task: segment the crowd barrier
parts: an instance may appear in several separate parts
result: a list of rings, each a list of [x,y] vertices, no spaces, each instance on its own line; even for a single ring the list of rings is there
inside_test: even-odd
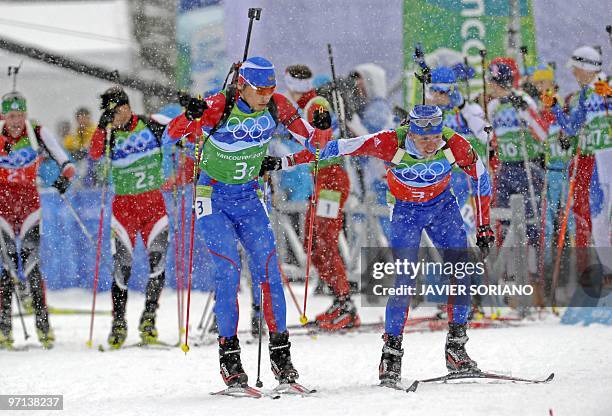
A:
[[[91,288],[93,284],[96,248],[85,236],[69,209],[56,191],[48,188],[41,190],[42,220],[41,254],[42,268],[49,289],[53,290],[74,287]],[[66,194],[67,199],[73,206],[91,235],[96,241],[100,212],[101,188],[75,190],[71,188]],[[211,291],[213,287],[210,256],[205,248],[202,236],[195,234],[194,268],[192,289]],[[112,195],[107,197],[104,220],[99,283],[98,290],[110,290],[112,263],[110,241],[110,207]],[[139,236],[135,248],[132,272],[128,287],[133,290],[144,291],[148,280],[149,268],[147,257],[143,242]],[[164,194],[168,211],[170,231],[170,242],[167,254],[166,287],[176,288],[175,260],[174,207],[172,192]],[[185,266],[188,261],[190,210],[191,193],[186,194],[185,241]]]

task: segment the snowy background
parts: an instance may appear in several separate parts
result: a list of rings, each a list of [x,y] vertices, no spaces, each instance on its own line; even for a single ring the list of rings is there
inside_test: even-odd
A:
[[[58,414],[193,415],[224,414],[275,415],[350,414],[379,415],[450,415],[541,416],[612,415],[612,361],[610,355],[612,328],[596,325],[587,327],[560,325],[558,318],[549,316],[512,328],[471,330],[468,349],[482,368],[525,377],[544,377],[555,371],[555,380],[546,386],[486,382],[421,386],[415,395],[376,387],[381,346],[380,333],[370,333],[292,337],[292,352],[303,383],[320,391],[315,397],[251,400],[209,396],[209,392],[222,389],[216,345],[192,347],[192,351],[128,349],[104,353],[85,347],[90,319],[87,315],[51,315],[58,342],[53,350],[42,352],[34,340],[24,341],[18,318],[13,321],[17,347],[29,346],[28,352],[0,352],[0,393],[64,394],[64,411]],[[311,0],[307,1],[253,0],[228,0],[223,4],[227,62],[241,58],[246,30],[245,18],[247,7],[264,7],[263,20],[255,25],[251,53],[269,57],[280,69],[297,62],[310,64],[316,73],[329,73],[325,44],[333,43],[338,74],[344,75],[357,64],[374,61],[387,69],[390,86],[399,78],[403,63],[402,0]],[[66,1],[38,2],[0,1],[0,35],[128,74],[135,71],[137,46],[132,33],[128,0],[106,1]],[[612,22],[610,2],[593,0],[533,0],[538,52],[543,61],[557,61],[563,93],[576,87],[564,64],[573,49],[583,44],[602,45],[606,72],[611,73],[610,46],[604,27]],[[18,87],[29,99],[30,115],[52,127],[59,119],[70,118],[76,108],[84,105],[97,110],[99,94],[110,84],[67,72],[0,50],[0,92],[12,88],[4,68],[24,61]],[[405,336],[404,382],[445,373],[443,356],[444,332],[424,332]],[[161,340],[176,342],[176,293],[167,289],[162,298],[158,324]],[[54,307],[88,309],[92,295],[80,288],[48,293],[48,303]],[[131,293],[128,307],[129,343],[137,342],[137,324],[144,300],[141,293]],[[105,344],[110,328],[110,315],[96,315],[93,345]],[[257,345],[243,343],[243,362],[252,382],[256,376]],[[203,293],[192,294],[192,334],[207,297]],[[383,308],[364,308],[360,310],[363,322],[377,322],[383,318]],[[312,297],[308,307],[311,315],[328,307],[330,298]],[[243,314],[241,328],[248,329],[250,297],[243,291],[240,298]],[[263,379],[266,389],[275,385],[264,346]],[[110,311],[110,294],[101,293],[97,309]],[[128,89],[135,111],[143,111],[139,93]],[[288,324],[298,324],[298,315],[288,302]],[[31,315],[25,319],[30,336],[36,336]],[[295,290],[300,294],[304,288],[296,284]]]

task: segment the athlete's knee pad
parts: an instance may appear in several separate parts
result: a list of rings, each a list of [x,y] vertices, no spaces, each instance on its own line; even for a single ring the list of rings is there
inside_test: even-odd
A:
[[[12,299],[12,293],[14,289],[14,281],[6,270],[0,273],[0,309],[5,308],[10,310],[12,305],[11,303]]]
[[[0,217],[0,260],[4,266],[5,270],[9,273],[11,277],[16,278],[18,269],[18,258],[16,242],[16,238],[12,226],[2,217]]]
[[[111,238],[111,250],[113,258],[113,271],[112,275],[115,283],[121,290],[127,290],[127,286],[131,272],[132,262],[132,248],[129,246],[113,232]]]
[[[169,234],[168,227],[166,227],[161,230],[156,235],[151,237],[147,248],[149,256],[150,272],[150,277],[152,278],[161,275],[165,270],[167,247],[168,249],[168,240]]]
[[[28,229],[21,232],[22,240],[21,255],[23,271],[26,278],[36,269],[38,268],[40,260],[39,252],[40,242],[40,223],[38,221]]]

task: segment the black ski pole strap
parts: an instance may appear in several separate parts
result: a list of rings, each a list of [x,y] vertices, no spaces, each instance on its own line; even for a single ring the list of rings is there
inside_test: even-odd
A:
[[[287,127],[288,127],[296,120],[300,118],[300,116],[297,111],[294,114],[287,119],[281,122],[286,126]]]

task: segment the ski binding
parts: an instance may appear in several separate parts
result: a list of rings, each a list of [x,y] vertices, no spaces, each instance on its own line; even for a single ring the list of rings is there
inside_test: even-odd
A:
[[[221,395],[233,397],[244,398],[248,398],[259,399],[263,397],[269,397],[272,399],[276,399],[280,398],[280,394],[271,393],[269,394],[255,388],[246,385],[242,386],[232,386],[222,390],[214,392],[209,393],[212,395]]]
[[[299,395],[305,397],[316,393],[316,390],[307,388],[299,383],[294,382],[292,383],[284,383],[280,384],[272,390],[273,393],[280,394],[295,395]]]

